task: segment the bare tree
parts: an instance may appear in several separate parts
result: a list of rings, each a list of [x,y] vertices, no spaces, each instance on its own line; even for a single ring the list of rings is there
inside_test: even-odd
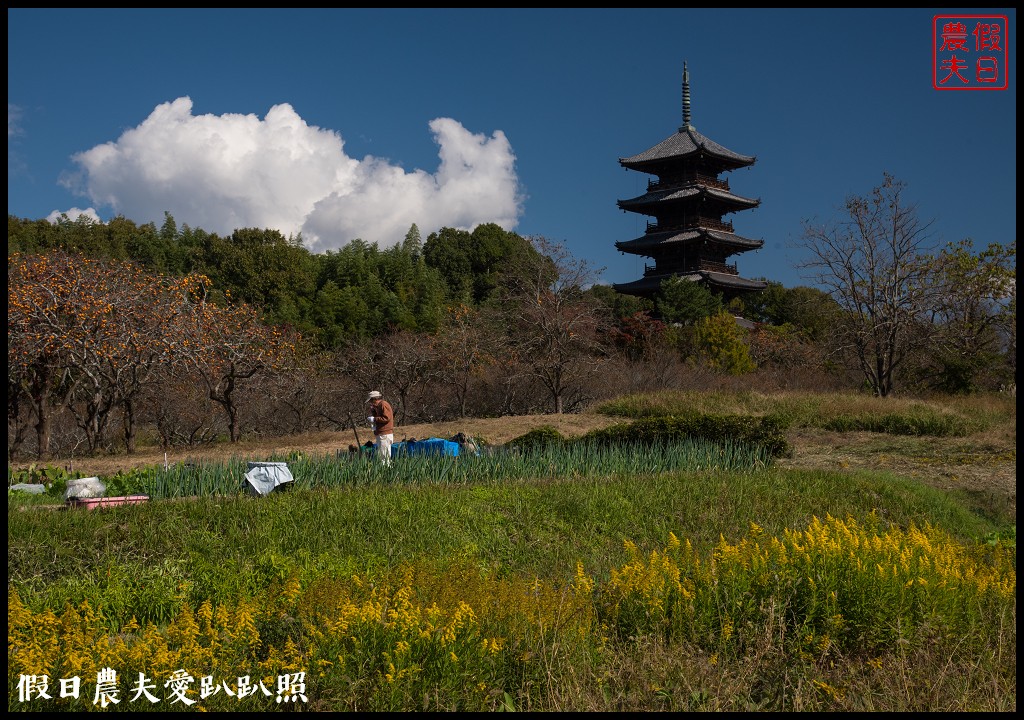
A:
[[[540,256],[515,276],[517,280],[511,285],[512,301],[507,307],[509,335],[513,351],[532,376],[543,385],[549,395],[554,413],[560,414],[571,406],[585,401],[586,384],[596,371],[605,354],[599,330],[603,311],[599,303],[584,292],[596,279],[597,273],[585,260],[576,260],[562,245],[540,237],[535,237],[530,239]]]
[[[256,388],[260,402],[264,410],[261,424],[273,434],[296,434],[322,429],[324,425],[346,427],[345,416],[341,416],[342,422],[335,422],[331,417],[335,414],[333,394],[330,389],[328,368],[332,359],[328,353],[316,351],[308,342],[303,341],[296,346],[295,366],[288,371],[270,374],[264,378],[264,383]]]
[[[424,410],[415,402],[423,390],[439,376],[441,369],[434,346],[434,338],[426,333],[417,333],[406,330],[398,330],[388,335],[375,338],[354,339],[339,348],[334,354],[334,368],[338,373],[347,377],[363,391],[378,389],[388,398],[394,407],[396,424],[403,424],[410,418],[420,418]]]
[[[446,321],[435,339],[439,361],[446,372],[441,376],[445,386],[453,392],[457,415],[460,419],[467,416],[472,381],[482,375],[485,368],[495,364],[497,357],[503,353],[503,340],[494,328],[497,324],[493,318],[494,312],[492,308],[473,308],[461,303],[450,308]]]
[[[385,350],[380,362],[385,388],[389,388],[397,395],[396,424],[404,424],[411,419],[430,419],[434,416],[417,400],[424,389],[437,379],[442,374],[432,335],[404,330],[399,330],[380,340]]]
[[[929,222],[920,222],[915,206],[904,200],[905,185],[886,173],[883,182],[866,197],[852,195],[844,204],[845,218],[820,225],[806,222],[801,245],[811,252],[811,258],[798,266],[809,271],[810,277],[838,303],[842,310],[835,327],[835,350],[854,359],[866,382],[876,396],[885,397],[893,392],[897,373],[917,344],[926,340],[922,334],[913,332],[915,324],[933,301],[935,292],[928,252],[930,248]]]
[[[179,362],[198,373],[206,387],[209,399],[220,405],[225,413],[230,441],[234,443],[241,439],[241,421],[236,396],[239,387],[256,382],[269,374],[289,371],[294,367],[298,335],[292,331],[265,325],[254,308],[245,304],[218,306],[201,294],[188,313],[183,314],[178,324],[181,332],[180,346],[174,349]]]

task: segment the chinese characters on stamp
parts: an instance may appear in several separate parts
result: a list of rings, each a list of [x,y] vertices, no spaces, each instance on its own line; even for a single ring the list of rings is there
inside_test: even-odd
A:
[[[936,15],[933,19],[933,87],[937,90],[1005,90],[1008,86],[1008,62],[1009,32],[1008,17],[1001,15]]]

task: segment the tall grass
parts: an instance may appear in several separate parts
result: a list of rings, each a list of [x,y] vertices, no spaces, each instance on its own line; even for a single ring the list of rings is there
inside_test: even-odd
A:
[[[452,486],[508,483],[541,476],[558,479],[679,470],[734,470],[764,468],[772,462],[770,452],[763,447],[730,441],[716,442],[698,439],[679,442],[659,442],[648,446],[599,444],[595,442],[555,443],[524,450],[497,451],[478,455],[446,456],[438,455],[396,456],[388,468],[377,462],[372,454],[314,455],[295,453],[267,458],[268,462],[285,462],[294,481],[279,487],[283,490],[421,484]],[[219,496],[242,494],[253,491],[245,479],[249,461],[237,457],[224,462],[199,465],[180,464],[168,467],[154,466],[132,470],[106,479],[109,495],[145,494],[156,500],[214,495]]]

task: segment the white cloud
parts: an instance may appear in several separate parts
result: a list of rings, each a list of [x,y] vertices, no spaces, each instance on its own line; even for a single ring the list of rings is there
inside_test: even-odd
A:
[[[471,133],[455,120],[440,117],[429,124],[439,149],[440,165],[433,174],[420,170],[408,171],[372,155],[358,161],[346,155],[340,134],[306,124],[287,103],[273,106],[262,121],[254,114],[192,115],[192,99],[185,97],[158,106],[138,127],[127,130],[116,140],[72,156],[80,171],[62,178],[62,184],[99,205],[138,222],[162,222],[165,210],[179,223],[226,236],[239,227],[276,228],[287,236],[301,232],[306,247],[316,252],[339,248],[356,238],[386,247],[399,243],[414,222],[424,236],[442,227],[470,228],[491,221],[511,231],[522,212],[523,199],[514,167],[515,157],[503,132],[495,131],[491,138]]]
[[[53,211],[47,216],[46,220],[52,224],[56,224],[60,220],[62,215],[67,216],[67,219],[73,222],[83,216],[96,223],[103,223],[95,209],[91,207],[83,210],[76,207],[65,211]]]
[[[22,115],[22,111],[18,106],[8,103],[8,135],[9,141],[12,136],[21,134],[20,122]]]

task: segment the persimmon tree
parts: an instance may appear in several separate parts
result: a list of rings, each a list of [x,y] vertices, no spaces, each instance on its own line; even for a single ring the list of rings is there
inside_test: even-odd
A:
[[[151,275],[128,263],[113,263],[103,268],[97,280],[105,290],[108,306],[93,362],[83,362],[82,371],[90,377],[96,387],[105,389],[120,410],[126,453],[134,453],[139,400],[146,387],[160,381],[174,358],[174,349],[180,340],[180,318],[192,312],[195,297],[209,281],[202,275],[194,274],[179,278]]]
[[[202,294],[178,324],[181,339],[174,342],[173,353],[177,365],[196,372],[206,387],[208,397],[220,405],[225,414],[231,442],[238,442],[241,436],[239,410],[235,393],[239,386],[259,376],[287,370],[294,364],[297,334],[284,328],[265,325],[256,310],[247,304],[231,304],[229,297],[223,305],[213,302],[208,292],[201,288]]]
[[[60,406],[68,406],[85,435],[89,450],[95,450],[102,441],[113,410],[120,409],[126,450],[134,453],[138,398],[145,387],[157,381],[160,369],[170,364],[175,347],[180,344],[178,318],[189,313],[197,292],[209,281],[198,275],[175,278],[149,274],[129,262],[91,260],[76,254],[57,251],[44,255],[13,255],[9,257],[9,375],[13,386],[31,398],[36,418],[38,452],[42,455],[49,453],[51,416]]]
[[[42,458],[49,454],[52,420],[54,414],[72,393],[78,379],[72,372],[68,361],[71,348],[82,341],[81,324],[78,320],[82,307],[91,305],[81,272],[82,264],[73,262],[65,253],[52,256],[15,254],[8,258],[8,351],[9,389],[29,398],[34,414],[38,456]]]

